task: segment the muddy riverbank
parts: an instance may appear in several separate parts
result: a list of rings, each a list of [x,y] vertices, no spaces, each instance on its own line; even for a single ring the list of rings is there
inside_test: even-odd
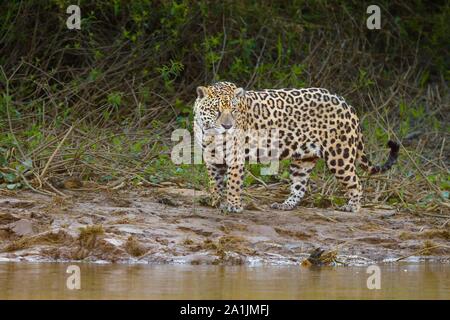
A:
[[[305,261],[315,249],[324,250],[325,263],[351,265],[361,265],[384,262],[429,260],[450,263],[450,227],[448,219],[387,209],[363,208],[359,214],[341,212],[330,209],[302,208],[289,212],[272,210],[264,202],[250,205],[244,213],[223,215],[218,210],[202,204],[205,194],[199,191],[167,187],[127,191],[65,191],[67,198],[46,196],[30,192],[3,192],[0,196],[0,261],[75,261],[133,263],[203,264],[228,265],[298,265]]]

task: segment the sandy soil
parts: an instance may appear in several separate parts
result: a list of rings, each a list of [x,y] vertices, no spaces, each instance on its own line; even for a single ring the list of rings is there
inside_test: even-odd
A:
[[[152,263],[222,264],[246,264],[250,265],[267,264],[302,264],[315,249],[325,250],[322,261],[352,265],[395,261],[400,258],[415,260],[427,259],[450,263],[450,226],[447,219],[392,210],[363,208],[359,214],[341,212],[328,209],[302,208],[288,212],[272,210],[263,203],[251,206],[241,214],[222,215],[218,210],[201,204],[205,194],[199,191],[167,187],[133,191],[96,192],[82,191],[65,191],[69,198],[55,198],[30,192],[0,193],[0,261],[62,261],[81,260],[91,262]]]

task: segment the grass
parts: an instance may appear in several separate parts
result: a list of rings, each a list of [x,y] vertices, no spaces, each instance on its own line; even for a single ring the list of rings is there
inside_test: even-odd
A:
[[[63,231],[59,231],[55,233],[53,232],[49,232],[41,234],[34,236],[29,236],[21,237],[20,239],[13,241],[7,245],[3,250],[5,252],[11,252],[28,248],[35,245],[42,244],[61,244],[67,241],[71,241],[71,237],[67,233]]]
[[[125,249],[131,256],[138,257],[144,255],[147,251],[147,250],[135,237],[131,236],[127,239],[127,240],[125,244]]]
[[[94,248],[96,244],[98,238],[104,234],[104,230],[102,225],[90,225],[92,226],[87,226],[79,229],[80,233],[78,238],[80,245],[81,248],[85,248],[90,249]]]
[[[450,231],[445,229],[430,229],[432,230],[427,230],[423,232],[415,233],[406,232],[402,232],[399,237],[403,240],[418,239],[437,239],[450,240]]]

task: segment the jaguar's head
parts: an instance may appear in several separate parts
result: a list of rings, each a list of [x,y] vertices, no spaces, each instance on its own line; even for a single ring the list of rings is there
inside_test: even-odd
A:
[[[213,134],[220,134],[232,131],[238,127],[244,99],[245,95],[245,90],[242,88],[238,88],[235,84],[228,82],[219,82],[209,86],[201,86],[197,88],[197,98],[194,105],[194,120],[204,133]]]

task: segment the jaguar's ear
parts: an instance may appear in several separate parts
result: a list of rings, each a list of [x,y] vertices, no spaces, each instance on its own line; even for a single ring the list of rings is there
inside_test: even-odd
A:
[[[207,94],[207,88],[203,86],[199,86],[198,88],[197,86],[197,90],[196,88],[198,98],[204,98]]]
[[[246,92],[245,91],[243,88],[237,88],[234,90],[234,94],[236,98],[240,98],[244,97]]]

